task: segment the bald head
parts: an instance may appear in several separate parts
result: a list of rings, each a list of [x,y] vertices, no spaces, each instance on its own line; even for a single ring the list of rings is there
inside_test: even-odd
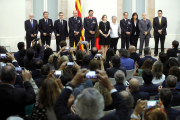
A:
[[[78,14],[77,10],[75,10],[73,11],[73,15],[75,18],[79,15]]]
[[[145,20],[147,16],[146,13],[142,13],[142,18]]]
[[[133,108],[134,104],[134,99],[130,92],[129,92],[125,90],[122,91],[118,93],[121,95],[125,102],[127,107],[129,108]]]
[[[136,47],[134,46],[130,46],[129,49],[129,53],[132,53],[136,51]]]
[[[35,14],[31,13],[29,15],[30,20],[33,20],[34,19],[34,15]]]
[[[93,47],[91,53],[94,57],[98,52],[98,49],[95,47]]]
[[[136,78],[132,78],[129,83],[129,87],[131,91],[132,93],[132,91],[136,91],[139,90],[139,82]]]

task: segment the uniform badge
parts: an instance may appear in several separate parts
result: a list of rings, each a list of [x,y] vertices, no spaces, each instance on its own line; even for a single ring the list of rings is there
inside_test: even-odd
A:
[[[129,20],[128,23],[129,24],[131,24]]]
[[[95,25],[96,21],[95,23],[94,19],[92,23],[94,23]]]
[[[78,23],[80,23],[80,20],[78,20]]]

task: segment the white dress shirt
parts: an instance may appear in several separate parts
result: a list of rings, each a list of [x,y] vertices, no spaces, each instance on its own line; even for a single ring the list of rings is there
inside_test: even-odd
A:
[[[110,23],[111,32],[110,33],[110,37],[113,38],[118,38],[119,37],[118,33],[121,33],[119,24],[117,22],[114,24],[115,23]]]
[[[135,28],[136,26],[136,22],[134,22]],[[136,35],[136,32],[133,34]]]
[[[30,19],[30,23],[33,23],[33,20]]]
[[[62,20],[62,24],[63,24],[63,20],[60,19],[60,24]]]

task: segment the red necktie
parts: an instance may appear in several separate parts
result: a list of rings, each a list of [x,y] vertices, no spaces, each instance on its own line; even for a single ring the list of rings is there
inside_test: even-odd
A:
[[[144,20],[145,25],[146,24],[146,20]]]

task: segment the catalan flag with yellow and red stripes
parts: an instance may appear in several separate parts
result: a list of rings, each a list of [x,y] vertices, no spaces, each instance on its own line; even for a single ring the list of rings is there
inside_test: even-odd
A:
[[[81,0],[75,0],[75,10],[77,10],[78,14],[78,18],[79,16],[82,20],[81,6]],[[81,31],[80,41],[84,41],[84,38],[83,27]],[[83,44],[79,46],[79,49],[84,51],[84,45]]]

